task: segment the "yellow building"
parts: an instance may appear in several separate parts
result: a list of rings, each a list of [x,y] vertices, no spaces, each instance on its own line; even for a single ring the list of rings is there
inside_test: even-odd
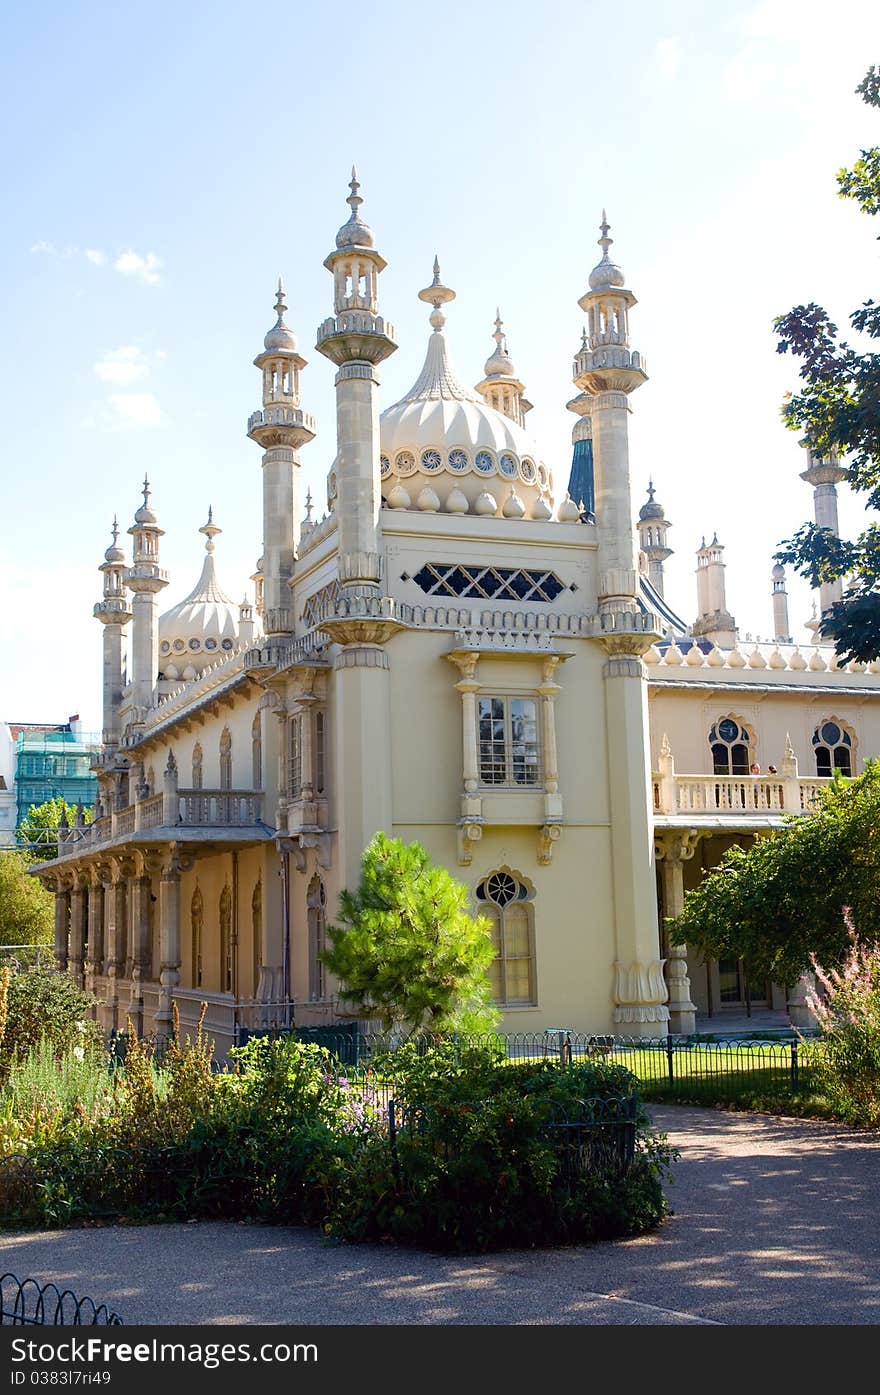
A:
[[[104,727],[94,823],[64,832],[58,860],[36,870],[55,894],[57,962],[100,997],[103,1024],[167,1032],[175,1002],[186,1026],[208,1002],[207,1029],[224,1051],[240,1027],[286,1018],[304,1026],[338,1021],[340,1004],[318,956],[343,888],[356,886],[362,850],[377,830],[418,841],[469,886],[473,905],[491,916],[497,952],[492,978],[506,1032],[539,1032],[550,1026],[634,1036],[693,1030],[696,1013],[743,1002],[737,966],[700,965],[662,937],[657,909],[675,915],[685,886],[731,841],[779,824],[784,810],[802,811],[833,765],[856,769],[880,748],[877,667],[840,669],[827,646],[802,655],[785,634],[784,579],[774,575],[776,643],[742,648],[724,597],[722,549],[715,539],[698,554],[698,620],[686,626],[662,595],[668,523],[651,495],[634,526],[627,435],[630,396],[647,375],[630,338],[631,295],[602,222],[601,257],[580,300],[587,322],[573,368],[573,462],[546,462],[526,426],[529,404],[496,319],[495,348],[474,391],[459,382],[446,344],[444,307],[455,298],[439,277],[418,294],[431,308],[427,355],[410,392],[380,413],[379,364],[397,349],[393,327],[379,312],[380,256],[352,174],[349,216],[325,262],[333,283],[333,312],[317,329],[317,350],[336,367],[337,452],[328,480],[328,512],[319,522],[299,500],[300,453],[316,430],[301,402],[304,367],[279,283],[275,321],[257,358],[263,400],[247,427],[262,453],[263,534],[254,605],[233,603],[217,581],[213,516],[208,516],[203,573],[184,601],[159,614],[161,533],[146,482],[128,559],[114,531],[96,615],[103,625]],[[825,518],[833,505],[836,462],[808,462]]]

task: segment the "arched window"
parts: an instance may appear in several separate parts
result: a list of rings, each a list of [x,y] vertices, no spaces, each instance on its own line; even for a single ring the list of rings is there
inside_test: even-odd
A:
[[[253,994],[255,998],[259,988],[262,961],[262,881],[258,879],[254,888],[251,907],[252,917],[253,978]]]
[[[830,777],[834,770],[840,770],[845,776],[851,776],[853,768],[852,751],[853,746],[852,735],[837,719],[829,718],[821,723],[813,733],[812,743],[816,761],[816,774],[821,777]]]
[[[220,992],[229,992],[232,988],[232,899],[230,889],[227,883],[221,893],[219,909],[220,929]]]
[[[228,727],[224,727],[220,740],[219,754],[220,784],[220,789],[227,790],[232,788],[232,738]]]
[[[326,916],[326,894],[324,884],[316,874],[309,884],[307,895],[307,909],[309,952],[309,1001],[319,1001],[324,999],[326,986],[325,967],[319,957],[325,946]]]
[[[533,889],[517,874],[505,867],[489,874],[477,887],[476,896],[480,911],[488,917],[492,926],[492,938],[496,957],[489,969],[494,999],[498,1004],[509,1005],[535,1004],[536,1000],[535,978]]]
[[[262,788],[263,775],[262,770],[262,737],[261,714],[258,709],[252,724],[252,788],[258,790]]]
[[[202,986],[202,950],[203,928],[203,901],[201,892],[197,883],[191,901],[191,950],[192,954],[191,971],[191,978],[192,986],[197,987]]]
[[[203,787],[202,767],[203,761],[203,755],[200,743],[196,742],[193,750],[192,761],[192,788],[198,790]]]
[[[747,729],[737,720],[731,717],[724,717],[712,726],[709,733],[709,741],[713,763],[713,773],[717,775],[748,775],[751,761],[750,748],[753,740]]]

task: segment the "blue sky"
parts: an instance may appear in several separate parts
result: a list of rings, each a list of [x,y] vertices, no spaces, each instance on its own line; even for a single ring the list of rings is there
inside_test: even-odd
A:
[[[113,511],[129,526],[147,470],[172,580],[162,607],[189,591],[198,573],[208,504],[224,529],[216,550],[221,580],[235,597],[246,591],[261,545],[260,451],[245,438],[247,416],[259,403],[259,374],[251,363],[272,320],[273,283],[283,273],[303,356],[302,404],[318,418],[318,438],[303,451],[303,478],[322,511],[334,443],[333,368],[313,350],[316,326],[331,310],[331,280],[322,263],[344,218],[350,164],[359,164],[365,215],[389,264],[381,283],[382,311],[395,323],[400,350],[382,369],[382,406],[391,404],[418,374],[428,330],[427,307],[416,299],[436,254],[457,295],[446,330],[460,376],[476,384],[490,349],[495,306],[500,303],[512,355],[535,408],[529,419],[544,458],[565,476],[570,449],[571,362],[584,320],[577,304],[595,260],[600,209],[607,207],[617,258],[639,302],[632,316],[633,344],[647,356],[650,381],[633,400],[631,447],[636,508],[652,474],[673,527],[666,594],[689,619],[695,610],[694,551],[715,529],[726,546],[728,601],[744,633],[769,633],[771,552],[811,511],[798,443],[779,423],[779,401],[796,380],[792,360],[775,355],[771,319],[798,301],[819,299],[840,322],[877,287],[877,228],[836,195],[834,171],[880,138],[876,117],[852,90],[880,52],[880,14],[869,0],[788,0],[604,4],[592,0],[418,7],[395,0],[349,11],[308,5],[46,3],[38,13],[20,1],[5,8],[0,61],[5,209],[0,229],[0,393],[3,487],[0,569],[7,662],[0,684],[0,718],[58,720],[79,709],[88,727],[100,726],[100,625],[90,617]],[[802,640],[811,600],[802,583],[789,582],[792,630]],[[840,493],[843,529],[861,526],[862,506]]]

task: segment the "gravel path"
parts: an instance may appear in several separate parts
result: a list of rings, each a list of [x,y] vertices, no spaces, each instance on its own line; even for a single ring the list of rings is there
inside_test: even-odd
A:
[[[656,1233],[639,1239],[563,1250],[513,1251],[479,1257],[450,1257],[384,1247],[333,1245],[311,1230],[239,1223],[201,1223],[113,1227],[32,1233],[0,1232],[0,1268],[59,1282],[115,1306],[127,1324],[500,1324],[505,1325],[878,1324],[880,1314],[880,1138],[830,1124],[671,1106],[654,1107],[655,1123],[682,1152],[669,1193],[674,1214]]]

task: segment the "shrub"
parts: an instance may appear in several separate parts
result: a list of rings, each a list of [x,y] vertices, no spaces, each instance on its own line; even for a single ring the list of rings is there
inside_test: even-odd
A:
[[[13,1058],[23,1061],[32,1049],[45,1040],[60,1055],[77,1046],[89,1055],[100,1049],[101,1032],[91,1015],[96,999],[78,987],[69,976],[52,971],[34,970],[12,975],[8,986],[5,1029],[0,1044],[0,1080],[7,1075]]]
[[[854,1124],[872,1126],[880,1125],[880,943],[860,941],[849,908],[845,908],[844,915],[850,946],[841,968],[824,970],[814,957],[813,968],[824,992],[808,994],[808,1004],[816,1016],[822,1036],[823,1049],[817,1056],[818,1084],[840,1118]]]

